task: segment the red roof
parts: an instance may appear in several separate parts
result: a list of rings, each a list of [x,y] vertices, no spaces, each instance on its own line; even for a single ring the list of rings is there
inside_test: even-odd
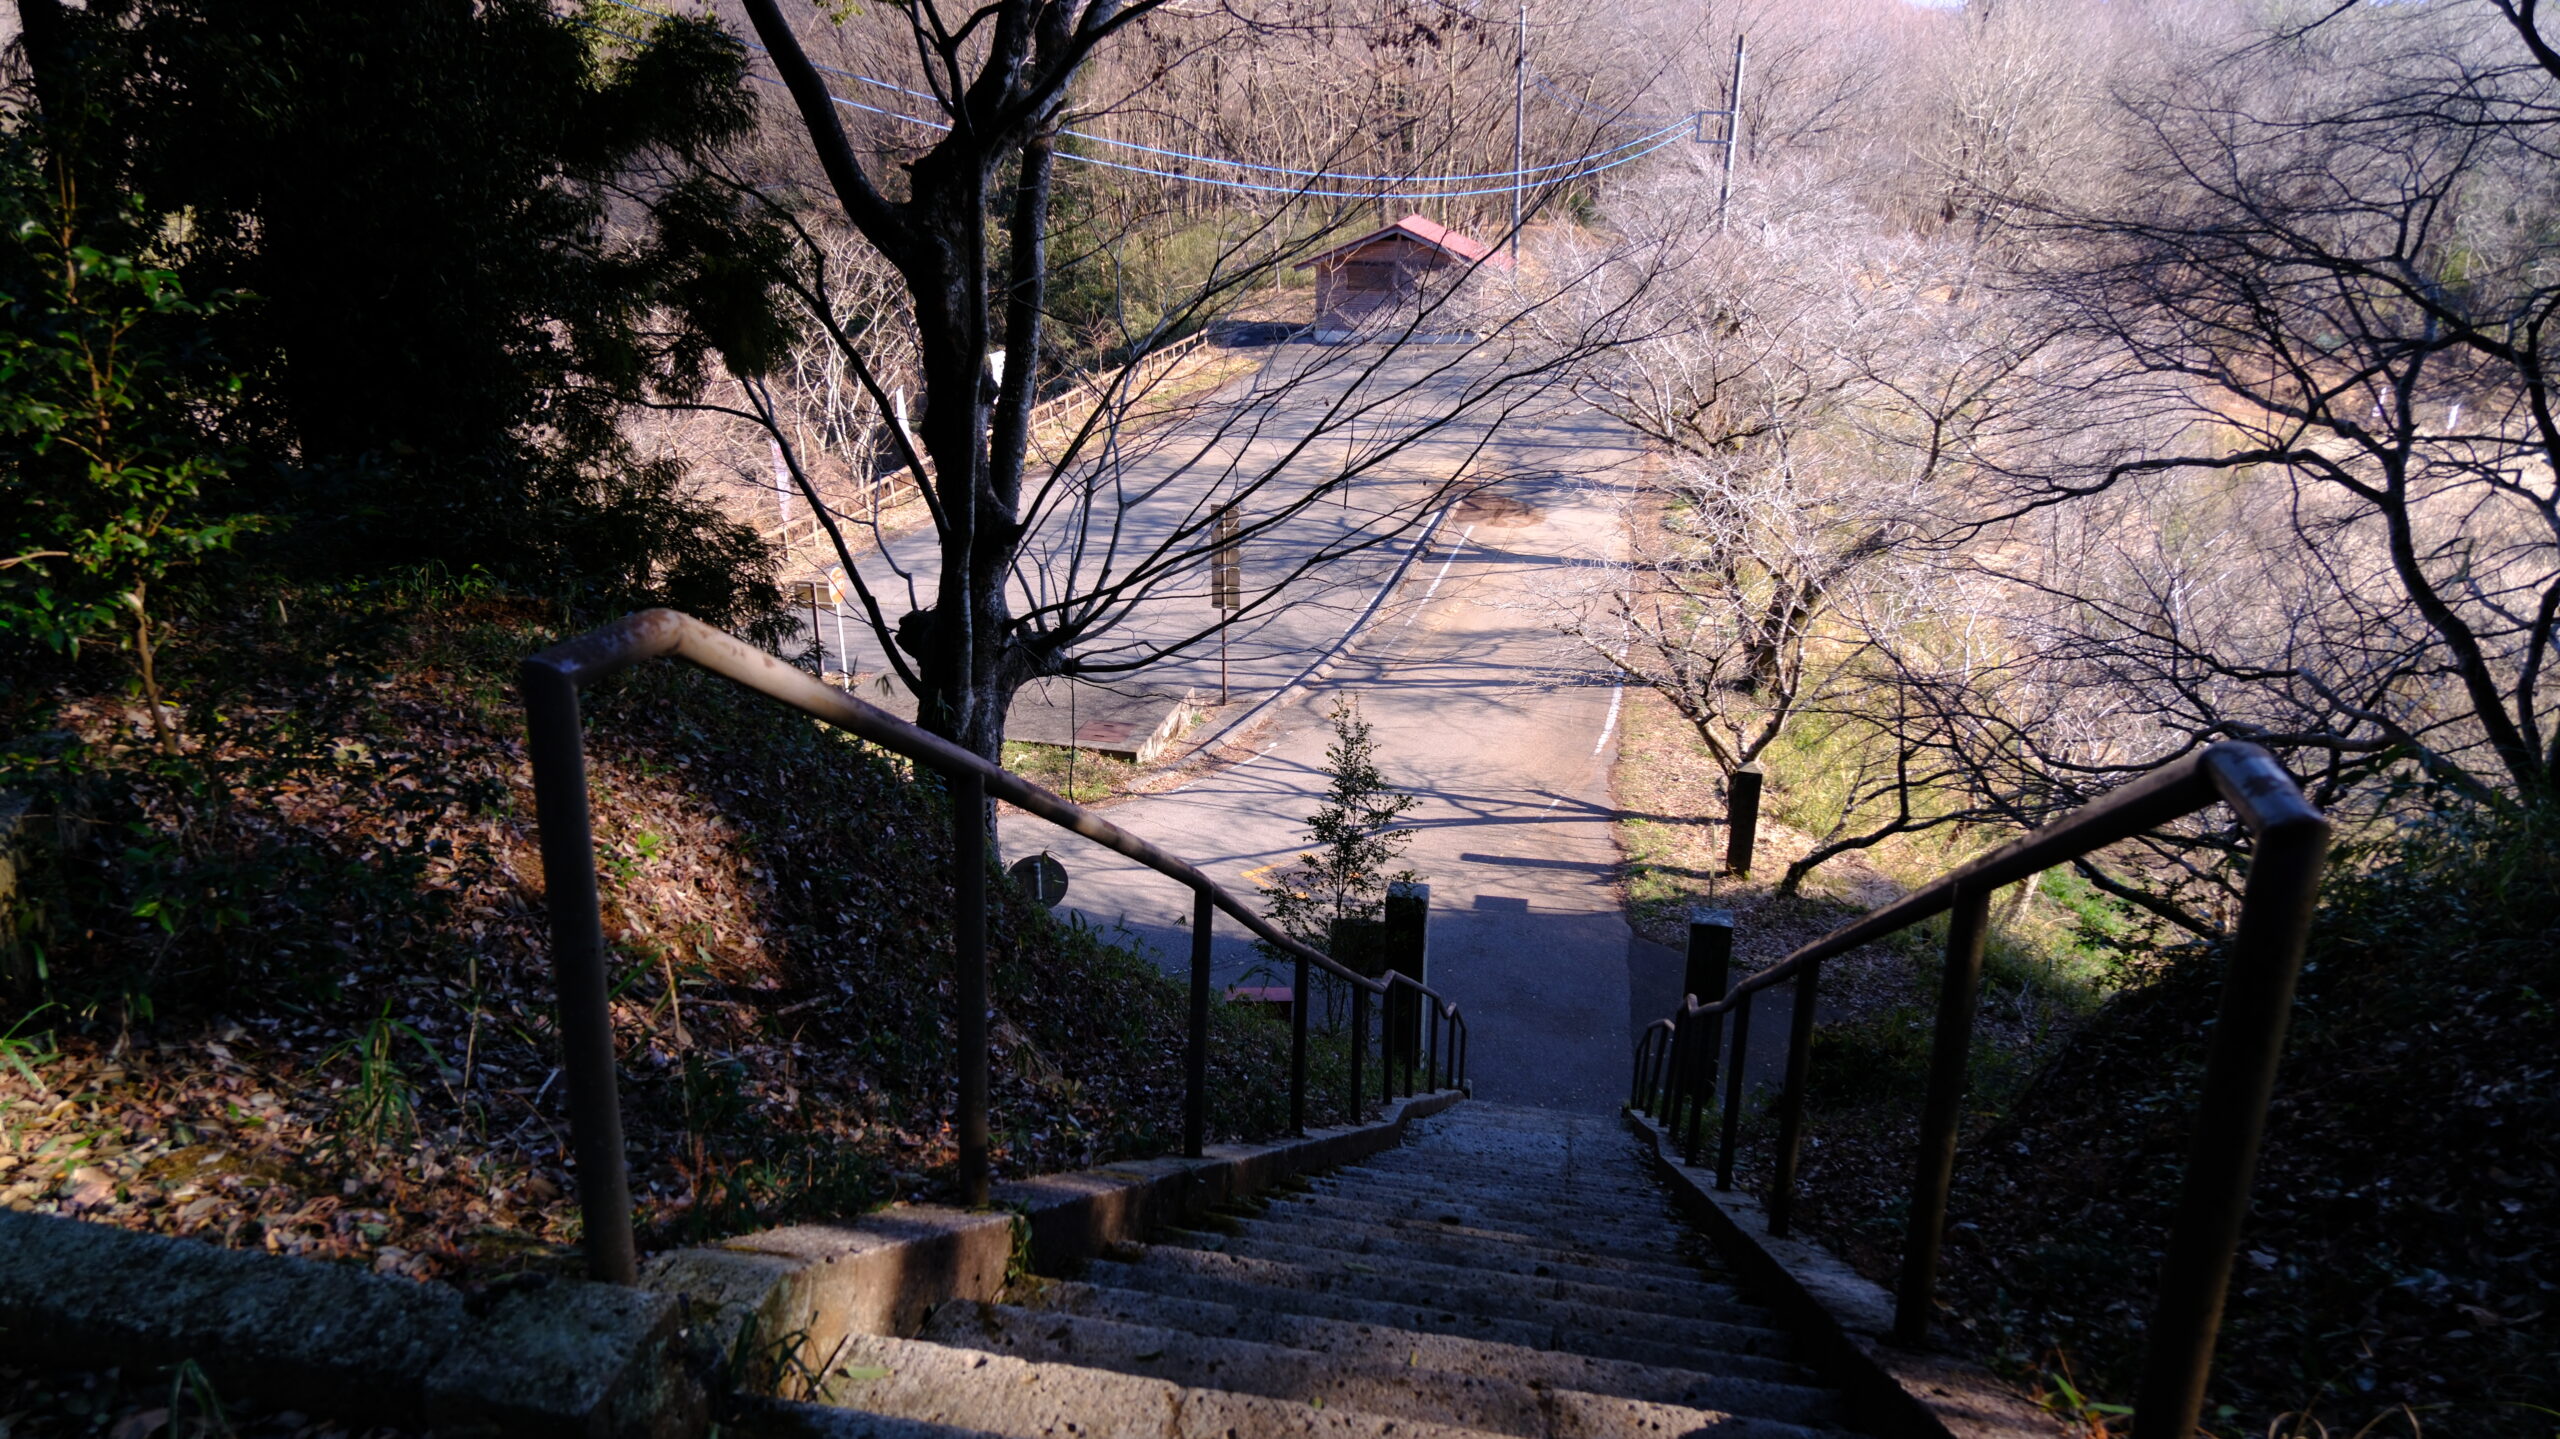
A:
[[[1295,268],[1305,269],[1387,238],[1401,236],[1439,250],[1470,264],[1489,264],[1502,269],[1511,269],[1511,262],[1501,251],[1473,238],[1440,225],[1417,213],[1408,215],[1390,225],[1328,250],[1299,263]]]

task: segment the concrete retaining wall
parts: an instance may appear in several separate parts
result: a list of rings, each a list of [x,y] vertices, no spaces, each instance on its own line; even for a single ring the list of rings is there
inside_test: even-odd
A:
[[[1268,1145],[1216,1147],[1200,1160],[1154,1160],[1027,1180],[999,1188],[997,1213],[902,1205],[841,1223],[794,1225],[651,1259],[638,1289],[570,1280],[516,1282],[470,1298],[452,1287],[34,1214],[0,1211],[0,1353],[19,1363],[137,1370],[195,1361],[226,1400],[450,1434],[683,1439],[708,1432],[716,1394],[733,1386],[789,1391],[853,1334],[912,1334],[947,1299],[993,1300],[1015,1267],[1056,1274],[1097,1252],[1301,1173],[1338,1167],[1400,1144],[1408,1121],[1446,1108],[1461,1096],[1446,1090],[1393,1104],[1380,1121]]]

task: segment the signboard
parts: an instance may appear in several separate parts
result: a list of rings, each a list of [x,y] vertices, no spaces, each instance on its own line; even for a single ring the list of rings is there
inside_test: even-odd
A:
[[[1225,612],[1241,609],[1241,556],[1240,523],[1235,511],[1229,509],[1216,516],[1213,531],[1215,545],[1210,556],[1211,597],[1214,608]]]
[[[1008,876],[1021,892],[1043,906],[1053,908],[1063,899],[1068,887],[1068,877],[1063,865],[1046,850],[1018,861],[1008,869]]]

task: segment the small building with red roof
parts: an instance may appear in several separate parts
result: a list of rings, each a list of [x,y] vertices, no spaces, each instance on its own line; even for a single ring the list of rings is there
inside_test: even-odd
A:
[[[1315,270],[1316,298],[1313,327],[1320,338],[1332,332],[1351,332],[1376,313],[1423,294],[1437,277],[1454,283],[1483,268],[1509,271],[1511,261],[1497,248],[1416,214],[1410,214],[1394,223],[1309,258],[1295,268]]]

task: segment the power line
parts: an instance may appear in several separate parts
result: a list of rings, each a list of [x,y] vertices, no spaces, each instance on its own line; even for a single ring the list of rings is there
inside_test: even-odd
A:
[[[1115,161],[1062,149],[1059,156],[1091,166],[1221,188],[1315,198],[1432,200],[1511,193],[1519,183],[1568,182],[1616,168],[1661,148],[1678,132],[1703,121],[1704,111],[1676,117],[1672,123],[1614,146],[1558,162],[1497,172],[1474,172],[1446,175],[1385,175],[1298,169],[1162,148],[1076,130],[1061,130],[1063,137],[1179,161],[1307,180],[1378,187],[1355,190],[1323,190],[1294,185],[1257,184]],[[827,92],[837,106],[943,132],[953,129],[951,124]],[[820,72],[908,97],[940,102],[940,97],[855,72],[811,62]],[[1384,187],[1458,185],[1477,181],[1511,182],[1489,188],[1400,190]],[[615,6],[662,19],[675,17],[629,0],[610,0]],[[654,42],[584,20],[588,27],[644,47]],[[773,77],[753,75],[758,82],[779,85]],[[748,41],[750,47],[770,55],[765,46]]]

